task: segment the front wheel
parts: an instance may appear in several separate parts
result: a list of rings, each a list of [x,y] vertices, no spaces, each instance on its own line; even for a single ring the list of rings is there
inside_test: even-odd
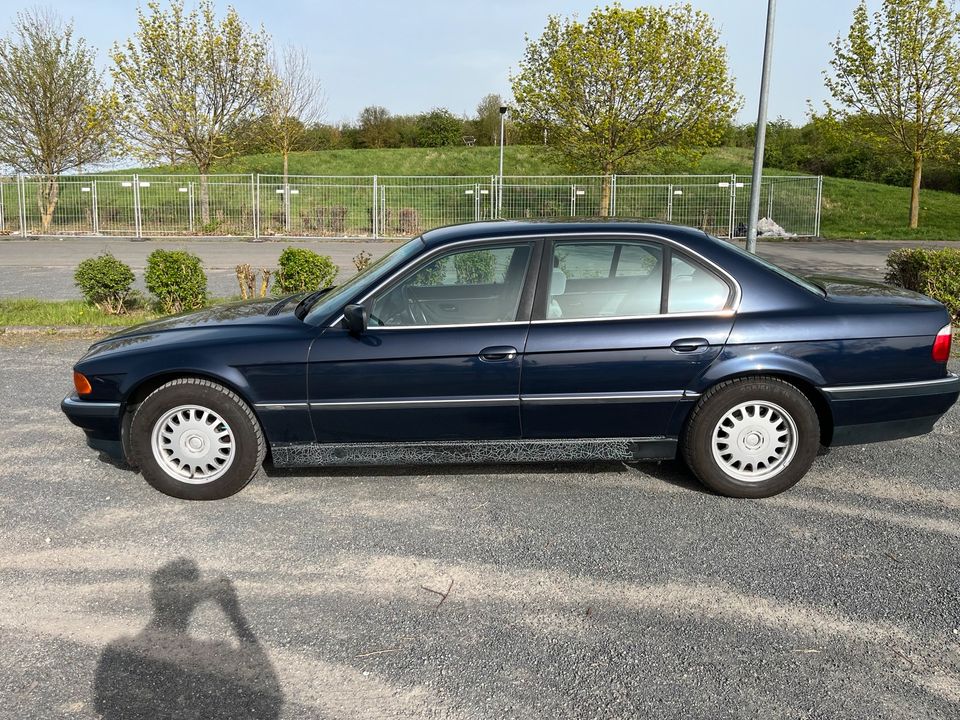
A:
[[[793,385],[777,378],[742,378],[721,383],[707,391],[693,410],[682,441],[682,452],[687,465],[704,484],[721,494],[733,497],[756,498],[772,496],[790,488],[806,474],[817,454],[820,436],[819,419],[809,399]]]
[[[247,404],[233,392],[213,382],[197,378],[183,378],[166,383],[148,396],[137,408],[130,424],[130,445],[133,456],[147,482],[157,490],[174,497],[193,500],[219,499],[234,494],[250,482],[263,462],[266,447],[259,423]]]

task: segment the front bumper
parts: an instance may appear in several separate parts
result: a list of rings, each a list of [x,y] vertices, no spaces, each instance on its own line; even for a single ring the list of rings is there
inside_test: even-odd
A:
[[[947,377],[935,380],[900,383],[848,386],[838,386],[821,388],[831,407],[834,424],[834,430],[831,445],[843,445],[867,443],[917,436],[930,432],[935,424],[960,398],[960,377],[950,372]]]
[[[61,402],[61,409],[71,422],[84,430],[89,447],[105,453],[121,461],[124,457],[121,439],[122,404],[118,402],[103,402],[83,400],[73,393],[67,395]]]

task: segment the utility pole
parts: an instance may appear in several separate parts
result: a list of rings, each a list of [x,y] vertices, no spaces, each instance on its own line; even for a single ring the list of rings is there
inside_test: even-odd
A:
[[[763,164],[765,148],[768,97],[776,4],[776,0],[768,0],[768,5],[758,117],[757,122],[749,210],[746,250],[752,253],[756,253],[757,225],[759,218],[759,211]]]
[[[504,151],[505,129],[505,116],[509,107],[503,105],[499,107],[500,119],[500,135],[498,185],[497,200],[497,218],[502,217],[502,201],[503,179]]]

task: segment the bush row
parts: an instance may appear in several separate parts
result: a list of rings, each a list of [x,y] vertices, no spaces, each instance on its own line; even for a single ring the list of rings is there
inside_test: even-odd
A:
[[[149,255],[144,277],[146,288],[152,296],[155,308],[162,313],[169,314],[198,309],[208,303],[207,280],[200,257],[186,250],[157,250]],[[238,265],[236,271],[242,297],[266,296],[272,275],[274,295],[283,295],[319,289],[331,285],[338,274],[338,268],[331,258],[304,248],[287,247],[281,252],[276,272],[265,269],[260,270],[261,282],[257,293],[255,271],[248,265]],[[109,314],[124,314],[135,294],[132,288],[135,277],[132,268],[108,252],[86,259],[79,263],[74,275],[74,281],[86,301]],[[370,254],[362,252],[353,260],[359,271],[370,263]]]
[[[886,261],[887,268],[886,281],[931,297],[944,304],[955,322],[960,322],[960,249],[945,249],[933,250],[921,248],[905,248],[892,251]]]

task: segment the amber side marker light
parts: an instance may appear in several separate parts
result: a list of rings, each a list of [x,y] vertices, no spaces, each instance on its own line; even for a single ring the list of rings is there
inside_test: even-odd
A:
[[[82,374],[74,370],[73,375],[74,386],[79,396],[86,395],[92,393],[92,387],[88,379]]]

